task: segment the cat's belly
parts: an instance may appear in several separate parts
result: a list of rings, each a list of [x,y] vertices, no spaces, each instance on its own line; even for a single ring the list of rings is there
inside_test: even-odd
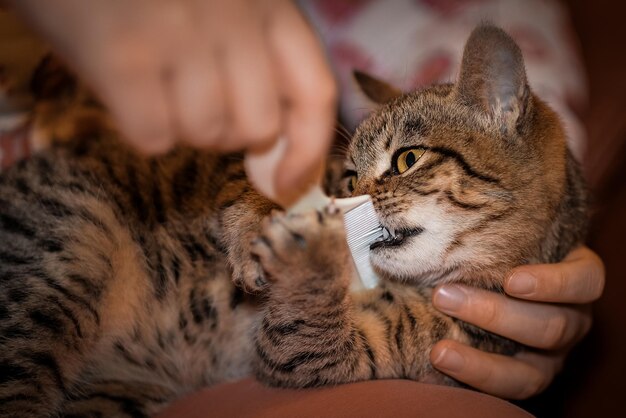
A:
[[[244,377],[251,373],[253,354],[253,334],[260,319],[258,307],[248,302],[233,303],[234,286],[226,275],[219,275],[198,287],[191,286],[189,282],[181,281],[179,296],[152,313],[149,317],[137,318],[131,332],[121,336],[103,336],[84,375],[83,381],[117,381],[143,383],[162,386],[170,390],[177,396],[199,388]],[[202,293],[211,303],[192,301],[182,295]],[[193,307],[189,304],[200,304]]]

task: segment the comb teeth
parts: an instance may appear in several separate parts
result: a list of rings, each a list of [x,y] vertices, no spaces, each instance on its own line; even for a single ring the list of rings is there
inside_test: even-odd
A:
[[[352,290],[369,289],[376,287],[379,280],[370,263],[370,245],[377,240],[388,238],[389,232],[381,226],[370,196],[366,195],[340,199],[331,199],[324,194],[320,187],[314,187],[293,206],[289,209],[289,213],[299,213],[307,210],[316,209],[321,210],[329,204],[334,204],[342,211],[348,244],[358,275],[351,285]]]
[[[379,280],[370,263],[370,245],[374,242],[384,237],[384,229],[380,224],[379,218],[376,213],[370,196],[359,196],[358,204],[354,207],[355,199],[338,199],[334,202],[340,207],[345,207],[344,202],[349,200],[353,203],[352,207],[348,209],[344,209],[344,221],[347,238],[347,242],[361,283],[352,283],[353,291],[363,287],[367,289],[375,288]]]

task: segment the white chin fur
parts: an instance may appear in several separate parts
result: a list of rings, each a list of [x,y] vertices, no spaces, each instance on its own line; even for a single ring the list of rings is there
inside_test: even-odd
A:
[[[456,231],[461,226],[451,221],[451,214],[444,214],[442,208],[434,203],[411,208],[407,213],[402,214],[402,225],[419,226],[425,229],[421,234],[407,238],[402,245],[394,247],[383,247],[373,250],[370,254],[372,264],[374,268],[400,280],[418,280],[422,283],[427,283],[439,277],[443,272],[451,267],[444,264],[444,253]]]

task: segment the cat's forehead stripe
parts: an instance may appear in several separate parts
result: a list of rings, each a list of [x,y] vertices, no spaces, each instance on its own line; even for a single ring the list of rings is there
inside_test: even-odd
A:
[[[388,173],[389,169],[391,165],[391,159],[392,155],[390,151],[386,151],[378,154],[378,157],[376,161],[374,170],[373,177],[378,178]]]

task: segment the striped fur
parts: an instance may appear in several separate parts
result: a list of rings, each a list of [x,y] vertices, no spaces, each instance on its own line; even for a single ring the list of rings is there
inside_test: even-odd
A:
[[[0,178],[0,347],[0,416],[42,416],[61,409],[68,414],[85,414],[94,407],[106,416],[148,414],[167,401],[199,387],[249,374],[252,353],[248,348],[258,308],[243,302],[242,291],[233,286],[232,277],[255,283],[258,264],[251,260],[246,246],[260,220],[273,206],[252,192],[243,174],[240,156],[218,157],[181,148],[163,158],[141,159],[109,137],[91,138],[87,142],[63,143],[9,170]]]
[[[384,281],[379,288],[355,295],[347,291],[353,273],[340,216],[332,211],[291,216],[278,213],[267,217],[275,206],[257,194],[245,179],[240,155],[221,156],[181,147],[163,156],[145,159],[124,146],[103,122],[99,109],[65,109],[61,113],[65,124],[48,127],[55,137],[53,147],[5,172],[0,179],[0,417],[81,416],[149,416],[190,390],[256,373],[266,383],[281,386],[306,387],[376,378],[400,377],[432,382],[455,383],[433,370],[427,358],[431,345],[443,338],[452,338],[492,351],[511,354],[517,346],[436,312],[429,302],[432,285],[446,281],[464,282],[498,290],[505,271],[516,264],[558,260],[583,238],[585,223],[585,196],[577,166],[567,152],[557,117],[533,95],[525,96],[523,106],[511,105],[516,121],[505,113],[493,118],[473,104],[470,87],[440,86],[393,99],[357,130],[345,166],[358,176],[356,193],[370,193],[385,225],[396,232],[422,229],[399,246],[374,248],[372,258]],[[420,146],[427,151],[412,169],[401,175],[394,172],[392,159],[402,147]]]

